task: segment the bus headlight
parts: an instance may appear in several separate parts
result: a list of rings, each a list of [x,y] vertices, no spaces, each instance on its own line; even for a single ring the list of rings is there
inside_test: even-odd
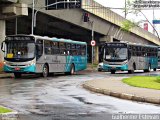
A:
[[[36,65],[35,64],[35,62],[33,61],[26,66]]]
[[[4,60],[3,62],[4,66],[6,63]]]

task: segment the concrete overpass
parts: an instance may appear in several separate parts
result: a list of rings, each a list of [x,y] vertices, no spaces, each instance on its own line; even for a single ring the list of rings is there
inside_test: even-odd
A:
[[[124,18],[108,9],[97,3],[92,0],[82,0],[82,9],[74,9],[52,10],[48,10],[42,9],[45,5],[45,1],[43,0],[39,0],[36,4],[36,10],[40,10],[37,14],[37,25],[35,29],[34,30],[34,34],[36,34],[44,36],[49,36],[53,37],[53,36],[73,39],[78,40],[85,41],[90,45],[91,38],[92,21],[94,24],[95,38],[97,45],[95,48],[96,57],[96,61],[98,61],[98,47],[102,41],[110,41],[119,40],[132,42],[137,43],[147,44],[160,45],[160,41],[159,40],[156,36],[146,31],[139,27],[133,27],[130,33],[125,32],[120,29],[122,23],[125,19]],[[17,28],[17,33],[22,34],[30,34],[31,32],[31,19],[32,21],[31,15],[32,11],[31,10],[32,5],[31,7],[32,0],[21,0],[21,3],[28,5],[29,9],[28,14],[29,12],[28,16],[18,17],[18,19],[12,18],[14,19],[7,19],[6,26],[6,33],[7,35],[11,34],[15,34],[16,22],[18,23]],[[90,20],[91,22],[83,22],[83,15],[86,11],[90,13]],[[13,0],[8,0],[8,2],[16,2]],[[21,7],[24,8],[26,7]]]

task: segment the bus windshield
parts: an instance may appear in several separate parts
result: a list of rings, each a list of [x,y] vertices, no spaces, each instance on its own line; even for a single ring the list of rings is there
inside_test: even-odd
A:
[[[23,59],[27,59],[34,58],[35,54],[35,44],[33,42],[27,41],[9,41],[5,44],[7,45],[7,50],[5,56],[5,58],[14,58],[18,59],[16,58],[21,59],[21,58]]]
[[[105,59],[108,60],[106,59],[110,60],[108,59],[113,60],[122,60],[127,59],[127,48],[122,48],[108,47],[109,48],[105,48]]]

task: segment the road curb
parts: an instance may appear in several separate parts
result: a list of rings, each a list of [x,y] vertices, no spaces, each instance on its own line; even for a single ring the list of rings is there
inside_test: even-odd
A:
[[[0,114],[0,120],[18,120],[19,116],[18,117],[18,112],[11,112],[7,113],[4,113]]]
[[[0,73],[0,79],[7,78],[13,78],[14,77],[12,73],[11,74],[9,73]]]
[[[117,92],[105,89],[97,88],[95,88],[95,87],[91,85],[86,82],[85,82],[82,84],[83,88],[84,88],[93,92],[100,93],[106,95],[115,97],[123,99],[136,101],[139,102],[144,102],[156,104],[160,104],[160,99],[154,98],[149,98],[142,96],[144,97],[130,94]]]
[[[4,113],[0,113],[0,120],[18,120],[19,116],[18,117],[18,112],[10,108],[3,106],[0,105],[0,107],[7,108],[5,109],[9,109],[13,112]]]

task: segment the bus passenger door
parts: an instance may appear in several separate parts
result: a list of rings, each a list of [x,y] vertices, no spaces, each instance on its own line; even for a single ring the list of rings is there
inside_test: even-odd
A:
[[[39,72],[37,73],[42,72],[43,65],[44,61],[43,50],[43,40],[39,39],[36,41],[36,53],[35,51],[36,55],[36,72]]]

